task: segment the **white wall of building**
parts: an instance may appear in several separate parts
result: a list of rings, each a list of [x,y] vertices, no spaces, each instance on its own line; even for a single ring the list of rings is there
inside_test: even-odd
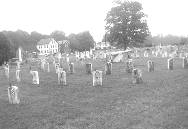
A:
[[[59,49],[58,48],[58,43],[53,39],[47,44],[37,45],[37,49],[39,50],[40,55],[47,55],[57,53]]]

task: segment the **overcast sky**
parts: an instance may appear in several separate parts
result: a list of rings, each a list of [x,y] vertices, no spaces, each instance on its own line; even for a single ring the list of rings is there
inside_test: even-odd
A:
[[[112,6],[112,0],[2,0],[0,10],[0,31],[4,30],[8,30],[15,31],[19,29],[29,32],[36,31],[43,34],[49,34],[55,30],[60,30],[64,31],[67,35],[71,33],[77,33],[89,30],[92,35],[97,42],[101,40],[104,34],[104,30],[106,13],[109,11]],[[148,25],[152,35],[162,34],[165,35],[170,34],[177,35],[181,35],[188,36],[188,6],[188,0],[137,0],[142,4],[144,11],[148,16]]]

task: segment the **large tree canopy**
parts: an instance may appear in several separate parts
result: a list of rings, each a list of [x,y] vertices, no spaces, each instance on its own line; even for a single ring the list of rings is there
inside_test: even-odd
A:
[[[94,44],[95,42],[89,31],[84,31],[86,32],[82,32],[78,34],[71,34],[68,36],[69,42],[70,40],[70,45],[72,50],[76,50],[80,51],[91,50],[89,49],[94,47]]]
[[[142,6],[139,2],[127,1],[124,2],[118,1],[116,2],[116,6],[112,7],[110,11],[108,12],[105,20],[106,22],[106,31],[109,35],[107,40],[111,42],[113,46],[114,45],[126,49],[127,46],[134,45],[137,43],[143,43],[144,39],[149,35],[149,31],[146,20],[146,16],[142,11]]]
[[[59,31],[58,30],[54,31],[49,35],[57,41],[61,41],[67,39],[64,32],[63,31]]]
[[[0,65],[2,65],[4,61],[9,61],[7,60],[13,57],[13,53],[11,51],[12,47],[9,40],[8,39],[1,31],[0,34]]]

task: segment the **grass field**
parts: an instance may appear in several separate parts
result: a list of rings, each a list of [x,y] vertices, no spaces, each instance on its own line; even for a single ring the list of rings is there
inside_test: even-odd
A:
[[[18,105],[12,105],[8,103],[8,98],[7,91],[8,83],[1,69],[0,74],[0,129],[188,129],[188,69],[182,69],[182,59],[175,59],[174,70],[171,71],[167,70],[167,58],[151,58],[155,63],[155,72],[147,72],[147,67],[146,63],[149,58],[141,58],[135,60],[136,67],[142,69],[144,84],[132,84],[131,75],[125,72],[125,63],[114,63],[113,68],[112,75],[105,75],[103,71],[103,86],[92,87],[92,76],[85,73],[85,65],[75,61],[75,73],[71,74],[67,73],[67,80],[68,86],[61,86],[57,84],[57,76],[55,73],[54,68],[50,73],[39,71],[40,81],[40,86],[32,85],[32,77],[29,73],[29,66],[25,64],[22,68],[22,80],[19,85],[21,103]],[[93,63],[93,68],[99,69],[104,71],[104,61],[98,61]],[[15,81],[15,69],[11,67],[11,79]]]

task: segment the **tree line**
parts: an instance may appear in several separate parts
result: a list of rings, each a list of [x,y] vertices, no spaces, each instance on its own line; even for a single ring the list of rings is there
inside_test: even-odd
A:
[[[34,31],[29,34],[28,32],[22,30],[18,30],[16,31],[4,31],[0,32],[0,64],[1,66],[4,61],[8,61],[11,57],[12,58],[16,57],[16,52],[19,46],[20,48],[20,45],[23,49],[29,52],[32,52],[38,50],[36,49],[37,41],[38,43],[41,39],[50,38],[54,38],[56,41],[69,40],[70,44],[70,49],[73,51],[80,51],[89,50],[89,49],[94,47],[94,44],[95,42],[92,36],[89,31],[85,31],[77,34],[71,34],[67,36],[65,34],[63,31],[57,31],[59,30],[54,31],[49,35],[45,35]]]

